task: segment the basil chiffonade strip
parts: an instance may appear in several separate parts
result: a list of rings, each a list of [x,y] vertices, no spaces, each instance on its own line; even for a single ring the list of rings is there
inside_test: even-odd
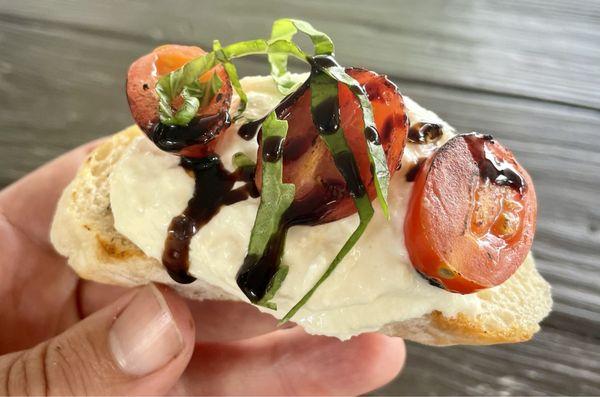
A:
[[[356,243],[364,232],[374,213],[372,205],[361,179],[355,159],[346,141],[343,130],[340,124],[340,116],[338,92],[338,82],[317,66],[313,66],[310,78],[311,94],[311,110],[314,123],[321,137],[324,141],[332,154],[336,166],[344,178],[357,209],[360,221],[358,226],[348,239],[321,277],[296,305],[282,318],[281,323],[290,320],[297,311],[307,302],[322,283],[326,280]]]

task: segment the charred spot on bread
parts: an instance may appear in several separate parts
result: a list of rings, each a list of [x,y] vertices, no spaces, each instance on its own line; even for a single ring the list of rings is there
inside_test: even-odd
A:
[[[112,236],[108,239],[96,233],[96,238],[99,256],[114,259],[123,260],[135,257],[145,257],[145,255],[138,247],[131,243],[124,237],[116,237]]]

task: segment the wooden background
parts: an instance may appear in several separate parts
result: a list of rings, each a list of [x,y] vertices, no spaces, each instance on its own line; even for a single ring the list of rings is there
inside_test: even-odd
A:
[[[381,394],[496,394],[517,395],[562,394],[600,394],[600,119],[600,2],[591,0],[407,1],[203,1],[144,2],[140,1],[28,1],[0,0],[0,188],[55,156],[90,139],[113,132],[131,123],[123,89],[126,70],[130,62],[159,44],[168,42],[209,44],[216,37],[224,43],[268,35],[273,18],[291,16],[306,19],[332,36],[336,43],[338,58],[343,64],[365,66],[390,75],[402,91],[438,113],[461,131],[477,130],[494,134],[515,151],[535,180],[541,207],[535,250],[541,272],[554,287],[555,310],[544,322],[542,332],[531,342],[509,346],[432,348],[409,343],[408,366],[397,380],[377,392]],[[266,72],[265,64],[250,60],[241,66],[246,73]]]

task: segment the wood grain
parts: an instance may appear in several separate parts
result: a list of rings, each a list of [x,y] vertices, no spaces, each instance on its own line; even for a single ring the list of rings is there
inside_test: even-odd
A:
[[[543,330],[532,342],[508,346],[433,348],[409,343],[409,360],[404,375],[378,392],[384,394],[506,394],[510,395],[573,394],[600,394],[600,159],[600,72],[600,3],[591,1],[576,2],[535,0],[495,2],[467,0],[452,2],[331,2],[325,9],[318,2],[263,2],[249,6],[239,2],[218,2],[208,8],[189,1],[168,9],[166,3],[128,2],[0,1],[0,186],[4,186],[40,164],[78,144],[115,131],[131,123],[123,90],[125,72],[130,62],[162,41],[205,42],[217,36],[229,41],[267,33],[273,17],[291,15],[307,18],[333,35],[343,63],[365,65],[390,74],[404,93],[435,111],[461,131],[491,132],[512,149],[534,178],[540,202],[540,217],[534,250],[542,273],[554,286],[555,310],[543,324]],[[265,73],[265,65],[251,60],[240,65],[244,73]]]
[[[258,2],[226,1],[208,3],[188,1],[170,7],[163,2],[129,1],[74,2],[70,1],[0,0],[1,8],[8,15],[69,25],[83,30],[156,42],[200,43],[208,46],[217,35],[225,43],[269,34],[271,21],[276,17],[291,16],[308,19],[316,26],[326,26],[329,34],[334,38],[339,58],[345,64],[361,65],[414,80],[495,92],[512,94],[597,108],[600,103],[600,92],[592,88],[600,85],[600,74],[596,71],[600,63],[600,3],[596,1],[530,0],[526,1],[456,0],[449,2],[442,0],[404,1],[384,0],[376,3],[360,0],[323,2],[318,0],[291,1],[271,0]],[[369,49],[371,57],[356,49]]]

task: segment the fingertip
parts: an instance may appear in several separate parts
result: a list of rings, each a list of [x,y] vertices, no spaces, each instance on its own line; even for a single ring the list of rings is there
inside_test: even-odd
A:
[[[191,311],[194,318],[195,322],[203,326],[196,328],[196,340],[204,342],[223,342],[247,339],[257,336],[262,335],[277,329],[277,320],[269,314],[259,311],[256,306],[239,301],[226,301],[204,300],[203,301],[185,300]]]
[[[302,379],[302,385],[295,385],[292,390],[319,394],[343,394],[354,395],[366,393],[382,386],[394,379],[403,367],[406,355],[404,341],[400,338],[395,338],[376,333],[365,333],[345,341],[331,337],[307,335],[300,326],[289,330],[281,330],[276,332],[282,339],[286,339],[292,344],[297,353],[293,359],[298,367],[303,367],[306,372]],[[294,376],[288,376],[287,380],[292,380]]]
[[[195,344],[195,323],[191,311],[183,298],[177,293],[167,286],[160,284],[155,284],[155,286],[164,298],[167,304],[175,322],[181,334],[184,346],[185,346],[181,355],[187,356],[187,361],[191,357]]]
[[[38,353],[32,356],[36,368],[52,363],[45,371],[44,376],[53,394],[95,394],[134,395],[165,394],[175,386],[189,363],[194,347],[194,326],[191,315],[183,299],[167,288],[149,285],[131,290],[106,307],[80,321],[62,333],[39,345]],[[22,386],[26,380],[18,380]]]
[[[145,371],[135,371],[146,373],[130,385],[128,394],[149,394],[149,390],[153,394],[163,394],[172,389],[177,383],[190,362],[195,346],[195,325],[191,314],[184,299],[166,285],[152,284],[138,290],[138,295],[150,289],[159,302],[159,306],[166,308],[168,312],[153,316],[160,324],[153,324],[145,333],[150,334],[147,340],[152,340],[151,351],[145,351],[148,347],[148,343],[142,340],[137,343],[144,346],[136,360],[132,360],[136,370],[140,367]],[[173,324],[179,337],[179,342],[174,342],[167,329],[172,327],[168,323]],[[176,352],[167,362],[163,361],[172,352]],[[156,361],[163,365],[153,365],[151,361]],[[150,372],[146,370],[151,367],[157,369]]]
[[[360,335],[350,340],[350,343],[356,343],[360,358],[357,363],[357,372],[360,373],[366,387],[361,393],[367,392],[374,389],[381,387],[393,380],[400,372],[404,366],[406,355],[406,350],[404,342],[401,338],[395,337],[391,337],[377,333],[370,333]]]
[[[359,395],[380,387],[394,378],[403,367],[405,355],[405,348],[402,340],[377,334],[366,334],[343,341],[333,337],[309,335],[299,326],[289,329],[280,329],[267,334],[240,341],[221,343],[200,343],[184,377],[185,391],[191,394],[265,394],[288,395]]]

